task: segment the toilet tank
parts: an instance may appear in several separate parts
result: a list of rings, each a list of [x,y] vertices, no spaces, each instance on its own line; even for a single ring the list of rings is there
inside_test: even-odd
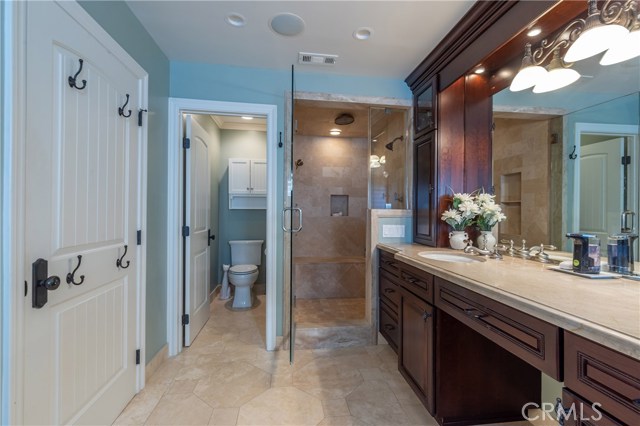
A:
[[[248,264],[255,265],[261,265],[261,256],[263,240],[231,240],[229,242],[231,249],[231,261],[232,265]]]

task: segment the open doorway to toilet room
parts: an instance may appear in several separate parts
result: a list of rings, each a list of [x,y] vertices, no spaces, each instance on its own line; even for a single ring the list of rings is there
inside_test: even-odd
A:
[[[168,328],[169,356],[173,356],[191,344],[209,318],[211,301],[216,297],[228,300],[229,309],[239,309],[233,305],[239,283],[237,277],[227,278],[237,273],[230,249],[239,241],[260,242],[259,258],[250,263],[255,267],[241,279],[253,278],[247,293],[254,296],[243,309],[265,309],[264,346],[271,350],[275,348],[275,322],[276,220],[275,212],[276,164],[276,106],[182,99],[170,99],[169,131],[171,144],[168,163],[168,203],[169,211],[167,227],[171,232],[169,237],[167,273],[169,277],[168,300]],[[255,296],[259,294],[266,294],[262,305]]]

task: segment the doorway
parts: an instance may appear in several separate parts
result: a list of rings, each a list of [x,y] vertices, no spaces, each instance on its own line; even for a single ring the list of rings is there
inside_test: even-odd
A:
[[[168,355],[173,356],[180,352],[185,338],[183,329],[182,316],[184,305],[184,292],[182,288],[183,276],[185,272],[185,262],[183,258],[184,244],[183,232],[184,214],[182,202],[185,193],[184,162],[184,153],[182,137],[182,114],[234,116],[266,116],[267,193],[266,198],[266,271],[266,316],[265,337],[267,350],[274,350],[276,339],[276,314],[277,222],[276,210],[277,206],[276,195],[277,190],[276,169],[277,160],[276,156],[277,142],[276,137],[277,109],[276,105],[253,104],[169,98],[169,139],[172,143],[170,148],[167,168],[168,180],[168,207],[167,228],[169,232],[167,255],[167,269],[168,285],[167,289],[168,331]]]
[[[640,188],[638,182],[638,170],[640,166],[638,132],[638,126],[613,125],[608,124],[576,123],[576,160],[573,177],[574,189],[574,208],[578,207],[573,213],[574,227],[580,231],[595,234],[602,241],[606,241],[608,235],[619,233],[622,226],[622,212],[629,211],[636,213],[634,226],[637,230],[640,196]],[[601,246],[606,250],[606,243]]]

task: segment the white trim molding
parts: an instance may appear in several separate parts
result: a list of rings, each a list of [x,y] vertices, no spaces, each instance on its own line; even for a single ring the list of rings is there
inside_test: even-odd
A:
[[[181,122],[182,114],[188,113],[199,114],[218,114],[263,115],[267,120],[267,171],[266,256],[268,265],[266,275],[266,350],[274,350],[276,346],[276,272],[277,210],[277,105],[241,103],[177,98],[170,98],[168,112],[168,155],[167,172],[168,176],[167,189],[167,267],[166,271],[167,283],[167,339],[169,347],[169,356],[176,356],[182,349],[183,333],[180,321],[182,310],[182,272],[183,268],[182,259],[183,240],[180,231],[183,222],[181,205],[183,173],[182,166],[183,151],[181,140],[182,131]]]

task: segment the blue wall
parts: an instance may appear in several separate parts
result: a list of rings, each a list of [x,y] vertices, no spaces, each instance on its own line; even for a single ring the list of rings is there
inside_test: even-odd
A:
[[[145,355],[147,363],[167,343],[167,305],[166,294],[167,282],[165,274],[167,243],[166,221],[167,217],[166,192],[167,182],[166,169],[168,149],[167,142],[167,124],[170,62],[123,1],[79,1],[80,5],[142,66],[149,75],[148,136],[148,190],[147,199],[148,207],[147,228],[143,233],[147,245],[146,330]]]

